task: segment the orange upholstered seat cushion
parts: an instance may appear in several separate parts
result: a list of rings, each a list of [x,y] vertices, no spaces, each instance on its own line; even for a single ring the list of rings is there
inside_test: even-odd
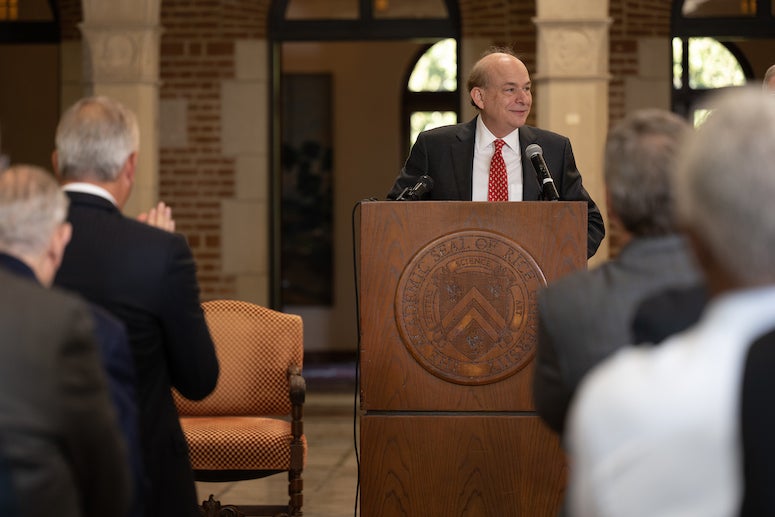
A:
[[[192,465],[195,470],[216,470],[226,468],[233,470],[288,470],[290,466],[290,447],[292,438],[290,422],[274,418],[250,417],[181,417],[181,424],[186,435],[189,446]],[[302,437],[304,445],[304,459],[306,465],[306,438]]]

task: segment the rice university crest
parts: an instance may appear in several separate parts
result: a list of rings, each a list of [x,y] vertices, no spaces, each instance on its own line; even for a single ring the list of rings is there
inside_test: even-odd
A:
[[[520,246],[499,234],[480,230],[472,230],[446,235],[429,243],[414,256],[401,274],[395,300],[395,316],[403,342],[416,361],[432,374],[449,382],[467,385],[489,384],[509,377],[524,367],[533,356],[536,339],[537,290],[547,284],[542,272],[532,257]]]

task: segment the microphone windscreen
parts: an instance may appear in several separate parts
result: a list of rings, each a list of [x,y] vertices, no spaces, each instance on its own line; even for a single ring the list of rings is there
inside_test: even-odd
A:
[[[526,153],[529,158],[532,158],[537,155],[542,155],[543,153],[542,148],[537,144],[534,143],[529,145],[526,148]]]

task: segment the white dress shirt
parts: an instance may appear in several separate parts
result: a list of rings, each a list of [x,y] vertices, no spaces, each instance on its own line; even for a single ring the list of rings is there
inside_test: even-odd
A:
[[[590,373],[582,384],[570,413],[567,447],[571,455],[570,508],[572,517],[733,517],[738,513],[742,495],[742,473],[739,419],[742,374],[748,347],[756,338],[775,327],[775,286],[734,292],[714,299],[697,325],[667,340],[657,348],[625,348]]]
[[[83,182],[71,182],[73,183],[68,183],[63,186],[63,190],[66,192],[74,192],[92,194],[107,199],[114,205],[118,206],[114,197],[105,189],[94,184]]]
[[[477,118],[473,165],[472,201],[487,201],[488,195],[488,185],[490,164],[495,150],[494,142],[497,138],[489,131],[482,121],[481,116]],[[502,152],[507,171],[508,181],[508,201],[521,201],[523,197],[523,191],[521,156],[519,144],[519,132],[518,128],[501,139],[505,142]]]

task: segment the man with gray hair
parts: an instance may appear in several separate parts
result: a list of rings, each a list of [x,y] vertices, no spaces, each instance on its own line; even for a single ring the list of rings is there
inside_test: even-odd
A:
[[[214,348],[200,304],[195,262],[184,237],[175,233],[169,209],[162,204],[139,221],[123,216],[121,210],[131,194],[134,183],[139,140],[138,125],[133,113],[115,100],[104,97],[93,97],[80,100],[65,112],[58,125],[53,163],[71,203],[68,219],[73,226],[73,238],[67,249],[56,280],[57,284],[75,291],[105,308],[124,322],[128,331],[135,365],[143,458],[149,489],[145,499],[145,516],[195,517],[199,515],[194,481],[188,451],[171,392],[173,387],[184,397],[197,400],[206,397],[216,385],[219,368]]]
[[[75,297],[55,289],[49,289],[71,234],[71,226],[65,222],[68,201],[51,174],[32,166],[16,166],[0,173],[0,339],[0,453],[10,471],[20,516],[58,515],[68,517],[126,515],[129,507],[130,481],[125,445],[122,439],[94,338],[92,317],[87,305]]]
[[[775,172],[775,101],[757,87],[724,92],[712,102],[712,114],[691,139],[675,175],[674,189],[679,218],[706,278],[710,300],[698,324],[664,341],[659,347],[622,350],[588,376],[582,385],[569,416],[568,445],[572,458],[570,498],[574,516],[623,515],[630,517],[662,515],[701,515],[705,517],[737,515],[740,509],[743,481],[740,441],[741,389],[744,365],[750,344],[775,327]],[[771,411],[773,407],[763,404],[759,410]],[[772,466],[773,457],[765,459]]]
[[[623,247],[618,257],[592,270],[578,272],[560,279],[538,293],[539,334],[533,392],[536,409],[545,422],[558,433],[563,434],[568,407],[580,381],[589,370],[619,348],[633,342],[631,328],[632,318],[640,302],[648,296],[671,286],[688,286],[700,281],[683,236],[678,235],[671,203],[670,176],[683,141],[690,128],[685,120],[667,111],[652,109],[638,112],[622,121],[609,132],[605,156],[605,179],[609,221],[622,228]]]

